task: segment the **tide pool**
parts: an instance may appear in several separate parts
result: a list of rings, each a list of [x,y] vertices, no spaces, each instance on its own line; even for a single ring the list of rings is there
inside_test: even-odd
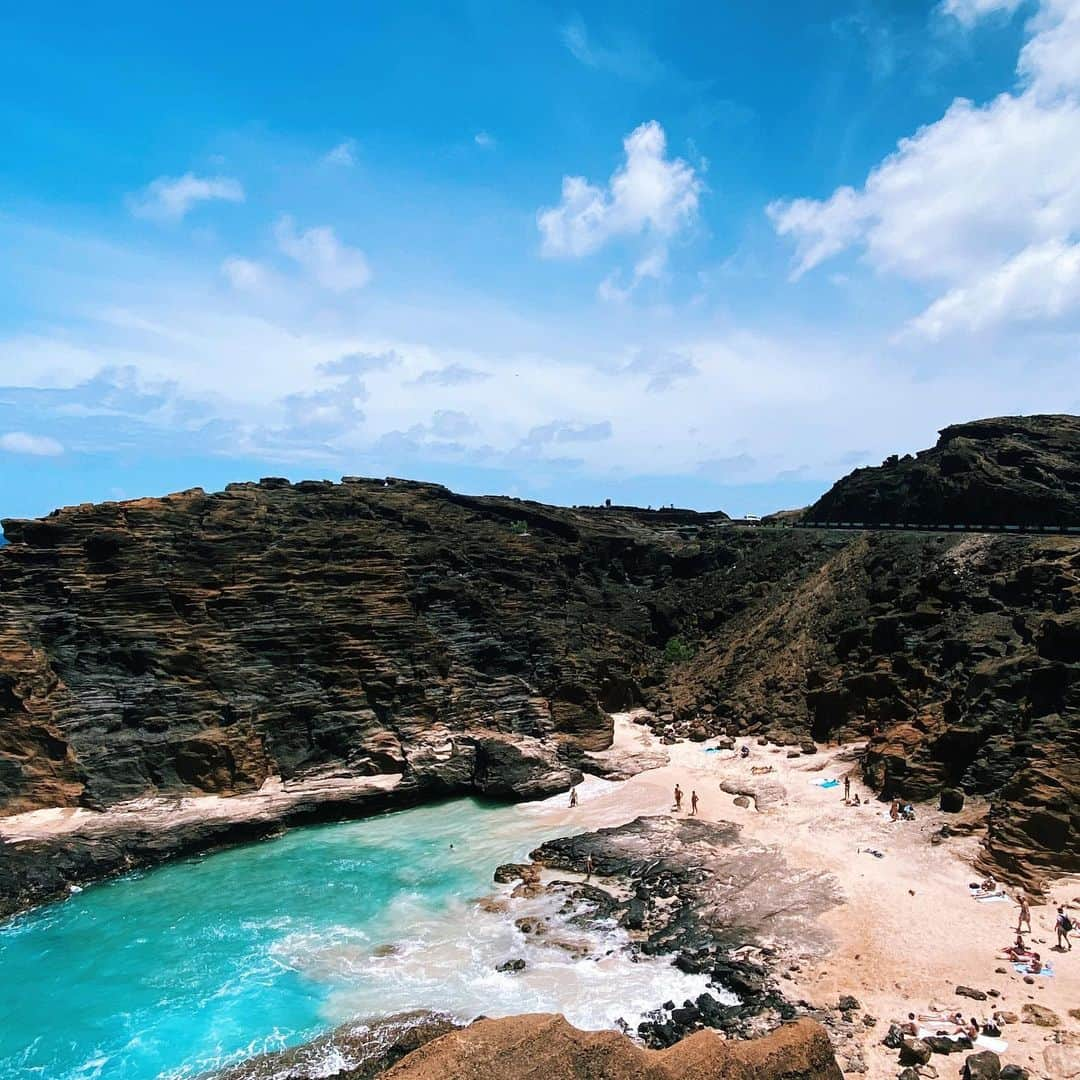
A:
[[[703,978],[684,975],[662,960],[632,963],[618,951],[622,933],[613,927],[601,942],[592,937],[592,958],[580,959],[569,925],[563,947],[531,939],[516,928],[513,919],[548,901],[529,901],[509,915],[475,903],[492,892],[491,873],[498,863],[522,858],[542,840],[571,831],[524,807],[498,806],[462,799],[353,822],[294,830],[280,838],[176,863],[100,885],[0,925],[0,1077],[51,1080],[182,1080],[268,1050],[294,1045],[355,1017],[379,1017],[410,1008],[442,1009],[463,1018],[529,1011],[562,1011],[580,1027],[605,1028],[621,1017],[631,1023],[668,997],[692,997],[706,988]],[[519,956],[528,960],[525,973],[496,973],[495,964]]]

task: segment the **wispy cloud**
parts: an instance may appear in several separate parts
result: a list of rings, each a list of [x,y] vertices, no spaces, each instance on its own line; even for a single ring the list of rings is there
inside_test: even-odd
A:
[[[441,368],[429,369],[421,372],[414,381],[416,385],[425,386],[438,386],[449,387],[466,385],[487,380],[492,377],[490,373],[466,366],[459,363],[453,363]]]
[[[298,264],[316,284],[334,293],[348,292],[364,287],[371,279],[371,269],[363,252],[340,241],[330,226],[313,227],[299,233],[292,218],[286,215],[277,222],[275,233],[279,249]]]
[[[14,431],[0,435],[0,449],[6,452],[33,456],[50,457],[61,456],[64,452],[64,447],[60,442],[52,437],[32,434],[24,431]]]
[[[346,138],[337,144],[322,157],[323,164],[342,167],[351,167],[355,165],[357,160],[358,144],[354,138]]]
[[[159,221],[178,221],[184,218],[190,210],[200,203],[214,201],[243,202],[245,197],[244,189],[238,180],[228,177],[199,177],[190,172],[178,177],[160,177],[151,182],[143,191],[129,198],[129,207],[133,215],[140,218]]]
[[[574,58],[585,66],[605,71],[629,80],[647,83],[656,80],[666,72],[665,66],[647,47],[630,35],[623,34],[607,42],[600,42],[591,34],[583,18],[576,14],[560,27],[560,36],[564,45]]]
[[[486,149],[490,149],[496,147],[496,139],[486,131],[480,130],[474,136],[474,143],[479,146]]]
[[[233,288],[243,291],[252,291],[261,287],[266,279],[266,270],[262,265],[253,260],[237,256],[232,256],[225,259],[221,266],[221,271]]]

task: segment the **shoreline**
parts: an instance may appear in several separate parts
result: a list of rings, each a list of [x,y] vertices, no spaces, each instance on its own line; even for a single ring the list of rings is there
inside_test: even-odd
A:
[[[691,791],[698,790],[701,820],[737,823],[745,840],[779,849],[793,870],[833,875],[843,897],[818,919],[826,936],[825,947],[785,948],[770,962],[781,991],[802,1013],[825,1021],[845,1071],[875,1080],[892,1080],[898,1071],[897,1053],[880,1044],[892,1021],[936,1007],[980,1017],[995,1009],[1022,1014],[1024,1005],[1039,1005],[1057,1014],[1057,1028],[1022,1022],[1007,1024],[1002,1033],[1009,1046],[1000,1059],[1028,1068],[1033,1080],[1058,1080],[1080,1074],[1080,1017],[1074,1016],[1080,997],[1080,955],[1053,953],[1052,911],[1080,897],[1080,879],[1061,876],[1048,884],[1046,902],[1032,906],[1033,945],[1055,968],[1055,977],[1025,980],[997,955],[1012,940],[1017,908],[1012,902],[979,904],[968,894],[982,846],[977,832],[930,842],[943,824],[977,820],[984,807],[975,799],[959,817],[918,804],[914,821],[891,822],[886,807],[859,779],[851,744],[790,757],[788,748],[739,739],[752,747],[747,760],[730,751],[707,751],[716,740],[663,745],[630,714],[616,714],[613,747],[584,757],[618,784],[583,785],[579,805],[571,809],[565,793],[514,806],[568,835],[617,826],[649,814],[687,818]],[[0,834],[10,845],[39,851],[77,839],[102,838],[118,827],[140,837],[147,860],[95,875],[97,879],[200,850],[179,848],[162,856],[161,836],[209,841],[202,849],[266,836],[289,826],[338,817],[354,819],[427,801],[435,792],[385,777],[316,781],[290,787],[276,783],[244,796],[141,800],[107,812],[44,809],[0,820]],[[863,805],[845,807],[841,788],[822,789],[817,782],[847,774]],[[671,791],[677,781],[686,793],[682,814],[672,812]],[[957,985],[990,994],[983,1002],[956,996]],[[837,1002],[847,994],[857,999],[859,1008],[840,1017]],[[144,836],[154,823],[163,832]]]

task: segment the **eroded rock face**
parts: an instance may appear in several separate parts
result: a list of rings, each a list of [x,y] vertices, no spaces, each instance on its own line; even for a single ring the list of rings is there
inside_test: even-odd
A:
[[[789,1024],[764,1037],[746,1042],[724,1041],[713,1031],[700,1031],[664,1051],[644,1050],[625,1036],[614,1032],[583,1032],[571,1026],[561,1015],[534,1014],[495,1020],[479,1020],[461,1031],[453,1032],[419,1048],[386,1073],[387,1080],[443,1080],[447,1077],[468,1077],[472,1080],[506,1080],[542,1076],[549,1080],[575,1080],[586,1076],[596,1080],[796,1080],[843,1080],[825,1029],[809,1019]]]
[[[989,856],[1004,874],[1035,881],[1050,868],[1080,870],[1080,664],[1073,649],[1073,624],[1080,609],[1080,541],[1062,537],[943,536],[867,533],[830,555],[815,572],[781,577],[782,588],[763,592],[719,626],[692,661],[673,672],[671,689],[676,715],[695,716],[712,704],[711,725],[789,742],[808,729],[818,740],[869,740],[863,765],[867,780],[884,793],[917,800],[937,798],[944,789],[990,796]]]
[[[895,456],[879,467],[858,469],[838,483],[806,512],[806,520],[825,522],[964,524],[1080,525],[1080,417],[1065,415],[990,418],[943,428],[936,447],[900,458]]]
[[[896,535],[724,529],[724,516],[611,508],[563,509],[509,499],[461,497],[435,485],[374,481],[290,484],[273,480],[126,503],[69,508],[40,521],[6,522],[9,543],[0,552],[0,816],[48,806],[108,807],[141,796],[252,792],[274,775],[295,786],[319,779],[403,774],[393,798],[405,801],[463,792],[527,799],[567,788],[583,766],[604,771],[613,709],[645,704],[664,738],[757,734],[797,748],[807,739],[871,739],[865,773],[874,784],[907,798],[936,798],[945,787],[992,797],[989,855],[1016,877],[1079,867],[1080,540],[1065,537]],[[693,659],[664,659],[674,636],[690,647]]]
[[[433,485],[356,481],[337,484],[264,481],[209,496],[197,490],[159,499],[70,508],[39,521],[6,521],[0,572],[0,813],[57,805],[106,806],[153,792],[250,792],[274,774],[288,781],[316,773],[374,774],[401,771],[436,788],[520,797],[547,793],[573,781],[565,763],[577,753],[610,745],[611,721],[600,705],[630,705],[671,630],[649,600],[651,587],[728,559],[722,552],[690,559],[678,529],[698,530],[716,516],[563,511],[505,499],[469,499]]]

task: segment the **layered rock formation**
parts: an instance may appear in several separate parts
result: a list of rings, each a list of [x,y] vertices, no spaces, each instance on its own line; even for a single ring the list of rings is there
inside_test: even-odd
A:
[[[1080,658],[1075,625],[1080,617],[1080,540],[982,535],[965,537],[869,533],[859,534],[810,573],[791,572],[718,625],[695,657],[672,674],[671,687],[677,718],[709,717],[710,730],[750,731],[795,744],[806,732],[819,740],[870,740],[863,767],[871,784],[887,794],[928,800],[947,787],[992,796],[988,849],[1001,870],[1035,881],[1048,869],[1080,869]]]
[[[836,522],[943,524],[1055,525],[1080,526],[1080,417],[1066,415],[991,418],[943,428],[936,447],[912,455],[890,457],[881,467],[858,469],[840,481],[805,513],[807,521]]]
[[[890,793],[928,799],[947,787],[991,796],[989,854],[1016,877],[1079,867],[1080,538],[1028,536],[946,536],[731,528],[724,515],[622,508],[557,508],[511,499],[462,497],[436,485],[353,479],[340,483],[267,481],[138,501],[69,508],[38,521],[8,521],[0,561],[0,817],[50,806],[99,810],[145,796],[248,795],[279,776],[291,798],[265,801],[249,823],[145,833],[133,818],[111,851],[80,824],[47,844],[0,845],[0,911],[55,893],[63,884],[325,814],[346,815],[458,791],[526,799],[566,788],[587,758],[610,743],[610,711],[644,703],[666,735],[755,733],[797,745],[808,738],[868,738],[867,776]],[[1005,521],[1072,512],[1077,421],[1073,417],[979,421],[947,429],[938,448],[913,460],[857,472],[829,494],[844,520],[882,516],[863,493],[869,485],[907,521],[971,518],[970,507],[1009,508]],[[348,786],[379,777],[400,779],[373,792]]]

